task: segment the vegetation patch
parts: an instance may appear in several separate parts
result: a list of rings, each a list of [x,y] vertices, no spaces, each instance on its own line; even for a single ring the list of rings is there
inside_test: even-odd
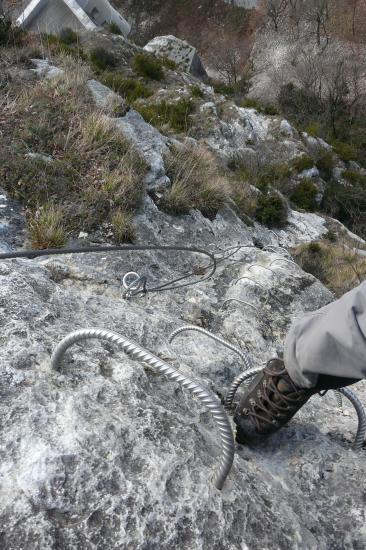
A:
[[[287,221],[287,206],[277,192],[270,192],[266,194],[259,196],[255,216],[256,220],[260,223],[265,225],[270,228],[275,227],[282,227],[286,225]]]
[[[118,131],[111,120],[96,112],[86,85],[86,74],[78,63],[67,69],[63,76],[52,80],[39,82],[32,88],[27,88],[17,103],[17,112],[10,117],[3,113],[7,122],[0,137],[0,178],[3,186],[11,196],[21,201],[26,208],[29,231],[35,247],[61,246],[67,235],[76,235],[81,231],[89,232],[109,224],[119,242],[124,236],[128,240],[133,233],[131,229],[127,231],[128,221],[140,203],[143,195],[143,179],[147,166],[135,150]],[[125,228],[122,232],[122,217],[125,213]]]
[[[139,111],[146,121],[161,129],[166,125],[168,125],[177,132],[182,133],[187,133],[191,125],[191,120],[189,115],[194,111],[194,103],[188,99],[181,99],[174,103],[168,103],[166,100],[158,104],[144,105],[134,104],[135,109]]]
[[[246,108],[252,108],[256,110],[260,113],[263,114],[271,116],[272,115],[278,115],[279,113],[278,109],[276,106],[272,105],[262,105],[260,102],[253,98],[247,98],[244,99],[241,103],[241,107]]]
[[[201,88],[197,85],[192,85],[191,87],[190,85],[190,90],[192,97],[197,98],[195,99],[200,99],[204,97],[204,93]]]
[[[359,284],[366,278],[366,259],[353,252],[351,248],[345,244],[340,243],[336,244],[332,242],[316,242],[299,246],[295,251],[294,256],[297,261],[304,271],[312,274],[322,282],[339,297]]]
[[[132,63],[133,70],[140,76],[154,80],[161,81],[164,76],[164,72],[163,67],[161,61],[148,54],[144,53],[139,53],[134,56]]]
[[[102,77],[102,81],[105,85],[109,87],[117,93],[125,97],[129,103],[132,103],[136,100],[140,98],[147,98],[153,95],[153,91],[145,84],[142,81],[134,79],[126,78],[121,73],[115,72],[105,72]]]
[[[356,183],[344,185],[333,182],[327,185],[322,202],[322,208],[326,213],[342,222],[352,231],[361,237],[366,239],[366,196],[364,183]]]
[[[184,214],[188,214],[191,209],[199,209],[205,217],[213,218],[224,204],[227,197],[227,188],[225,180],[218,173],[214,160],[211,155],[206,151],[197,147],[174,147],[165,159],[166,167],[166,171],[172,183],[171,188],[165,192],[159,203],[160,208],[166,212],[173,215]]]
[[[96,71],[103,71],[115,68],[117,64],[117,59],[113,53],[109,51],[102,47],[98,47],[91,50],[89,58],[91,63],[93,67]]]
[[[298,157],[297,157],[293,160],[291,164],[294,170],[301,173],[305,170],[311,169],[314,165],[314,161],[307,155],[302,155]]]
[[[319,157],[316,162],[316,167],[318,168],[319,172],[321,178],[328,182],[333,178],[333,172],[335,164],[335,159],[333,153],[328,151],[322,153]]]
[[[313,211],[318,207],[316,200],[318,194],[318,190],[312,180],[308,178],[304,178],[297,186],[291,195],[290,199],[296,206],[305,210],[309,211]]]
[[[24,31],[23,31],[18,27],[13,26],[11,20],[4,15],[0,15],[0,46],[11,47],[20,45],[25,35]]]

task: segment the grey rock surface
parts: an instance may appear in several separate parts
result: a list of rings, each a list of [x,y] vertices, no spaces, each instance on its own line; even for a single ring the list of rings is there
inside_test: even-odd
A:
[[[218,250],[239,243],[250,245],[219,265],[215,276],[207,282],[176,291],[123,300],[121,280],[127,271],[133,270],[148,277],[149,284],[166,281],[186,271],[206,265],[207,261],[191,254],[154,252],[70,255],[55,259],[2,261],[0,265],[0,393],[0,486],[1,548],[122,549],[296,549],[363,548],[366,543],[364,527],[365,469],[364,451],[355,454],[350,448],[356,429],[355,414],[345,402],[345,417],[337,410],[334,396],[314,397],[290,425],[259,448],[238,447],[234,465],[222,492],[216,491],[210,480],[219,452],[215,428],[208,414],[188,393],[129,359],[111,346],[93,341],[71,348],[59,372],[50,370],[50,355],[56,344],[70,331],[87,327],[107,328],[130,337],[223,396],[232,380],[243,368],[236,356],[200,334],[188,333],[167,344],[170,331],[189,322],[204,327],[248,351],[257,366],[280,350],[291,319],[302,311],[314,309],[332,300],[331,292],[297,266],[279,262],[266,269],[281,253],[265,251],[253,246],[253,237],[269,245],[296,241],[295,229],[277,235],[263,227],[247,228],[229,208],[210,221],[197,212],[174,219],[160,212],[148,197],[137,219],[139,242],[190,245]],[[294,216],[293,224],[299,228],[305,218],[314,235],[323,228],[317,216],[304,214],[301,221]],[[228,298],[238,298],[254,304],[256,310],[234,302],[223,305]],[[357,395],[365,399],[365,383],[357,385]],[[247,280],[234,281],[248,275],[263,286],[256,285]]]
[[[181,70],[188,72],[197,77],[203,79],[207,79],[207,74],[196,49],[187,42],[172,35],[155,37],[144,46],[144,50],[161,57],[165,57],[175,62]]]
[[[97,106],[106,114],[112,116],[124,116],[128,110],[128,106],[125,100],[119,95],[110,90],[109,88],[98,81],[94,79],[88,81],[88,87],[90,91]]]

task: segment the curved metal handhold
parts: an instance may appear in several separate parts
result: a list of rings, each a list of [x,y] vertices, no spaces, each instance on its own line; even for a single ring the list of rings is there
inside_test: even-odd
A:
[[[360,450],[363,446],[365,440],[366,428],[366,414],[363,406],[361,402],[354,392],[348,388],[342,388],[338,390],[339,392],[350,400],[356,411],[358,418],[358,428],[355,440],[353,444],[353,450]]]
[[[252,264],[247,267],[248,271],[249,271],[254,267],[259,267],[265,270],[269,271],[273,274],[277,275],[277,273],[273,270],[265,266],[255,263],[257,264]]]
[[[261,249],[264,251],[268,251],[272,250],[275,251],[275,252],[280,250],[284,252],[288,258],[290,258],[290,254],[289,253],[285,248],[281,246],[270,245],[266,245]]]
[[[292,260],[291,260],[287,258],[275,258],[270,264],[270,266],[274,264],[275,262],[282,261],[290,263],[296,266],[297,267],[299,267],[297,263]]]
[[[235,301],[242,304],[246,305],[252,308],[257,312],[259,313],[259,311],[257,307],[250,303],[236,298],[229,298],[223,302],[222,307],[227,303],[233,301]]]
[[[177,329],[171,333],[168,339],[169,343],[178,335],[186,331],[194,331],[205,335],[217,342],[221,344],[235,353],[241,358],[245,365],[248,370],[252,367],[251,361],[248,355],[237,347],[232,344],[224,339],[200,327],[192,325],[188,325]]]
[[[256,281],[250,277],[246,276],[242,276],[244,277],[241,277],[234,282],[234,286],[235,285],[241,280],[246,279],[252,282],[267,292],[269,296],[270,296],[282,305],[281,300],[276,296],[273,294],[272,294],[270,290],[260,283]]]
[[[128,355],[137,360],[146,363],[156,371],[179,383],[182,387],[187,389],[200,400],[211,413],[220,435],[222,452],[221,455],[219,468],[214,477],[214,485],[221,490],[232,466],[235,448],[234,437],[230,422],[226,412],[217,398],[214,394],[197,382],[194,381],[172,366],[166,363],[156,356],[146,350],[133,341],[111,331],[100,329],[86,329],[73,332],[66,336],[58,345],[54,351],[51,359],[52,367],[57,369],[60,364],[67,349],[77,342],[90,339],[95,339],[106,340],[122,348]]]
[[[251,369],[241,373],[235,378],[230,387],[225,400],[224,405],[227,410],[231,410],[232,408],[234,398],[237,391],[242,383],[246,380],[258,374],[263,371],[263,367],[255,367]]]

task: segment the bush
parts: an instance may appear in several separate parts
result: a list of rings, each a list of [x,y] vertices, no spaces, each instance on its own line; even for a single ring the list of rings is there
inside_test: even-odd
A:
[[[305,128],[305,132],[312,137],[318,137],[320,134],[320,124],[317,122],[312,122]]]
[[[292,162],[292,166],[296,171],[301,173],[305,170],[311,169],[314,165],[314,161],[307,155],[302,155],[300,156],[295,158]]]
[[[172,149],[165,159],[166,165],[166,172],[172,182],[172,186],[163,196],[160,202],[160,207],[165,211],[171,214],[187,214],[192,209],[198,209],[207,217],[212,218],[216,215],[218,211],[223,205],[227,197],[225,183],[220,177],[218,173],[213,159],[209,153],[202,149],[191,147],[180,147]]]
[[[69,28],[64,28],[66,29],[62,29],[60,33],[59,38],[60,43],[67,45],[77,44],[78,40],[78,36],[76,32]]]
[[[324,114],[324,107],[322,103],[316,95],[302,88],[296,87],[293,83],[289,83],[281,87],[281,88],[278,98],[278,103],[283,115],[297,125],[304,127],[308,126],[312,122]]]
[[[64,215],[62,209],[57,207],[52,204],[46,203],[36,214],[31,216],[28,220],[28,226],[33,248],[39,249],[54,248],[62,247],[67,242],[67,234],[63,223]]]
[[[118,35],[122,35],[122,32],[119,27],[116,23],[112,22],[107,27],[110,33]]]
[[[199,99],[204,97],[204,93],[198,85],[192,85],[191,87],[190,85],[190,90],[192,97]]]
[[[275,227],[283,227],[287,221],[287,209],[285,203],[277,193],[273,192],[266,195],[261,195],[258,199],[257,208],[255,214],[256,220],[270,228]]]
[[[134,70],[138,75],[155,80],[159,81],[163,79],[164,73],[161,62],[152,56],[145,53],[140,53],[135,55],[133,59],[132,66]]]
[[[145,106],[135,105],[135,109],[139,111],[146,121],[160,128],[167,124],[169,124],[171,128],[177,132],[187,133],[191,123],[189,116],[194,111],[194,105],[191,100],[181,99],[175,103],[168,103],[164,101],[158,104]]]
[[[331,143],[336,153],[344,162],[355,161],[358,159],[358,153],[356,149],[353,145],[339,141],[335,140],[331,141]]]
[[[15,46],[20,44],[24,36],[24,32],[18,27],[13,26],[11,20],[4,15],[0,15],[0,46]]]
[[[321,177],[326,181],[330,181],[333,176],[333,172],[335,161],[332,152],[329,151],[322,153],[320,157],[316,160],[316,166],[318,169]]]
[[[102,47],[98,47],[93,49],[90,53],[90,60],[92,64],[94,69],[98,70],[103,71],[114,68],[117,64],[117,60],[113,53],[109,51]]]
[[[253,98],[248,98],[244,99],[241,103],[241,107],[246,108],[251,108],[255,109],[260,113],[272,116],[275,115],[279,114],[277,107],[273,105],[262,105],[260,102]]]
[[[298,207],[308,211],[314,211],[317,207],[316,198],[318,194],[318,189],[310,179],[306,178],[299,183],[293,193],[292,193],[290,198],[293,203]]]
[[[366,192],[366,176],[361,174],[360,172],[352,170],[344,170],[341,176],[349,182],[355,185],[359,185],[364,186],[365,190],[365,194]]]
[[[244,95],[249,92],[250,85],[249,81],[243,78],[235,83],[230,84],[221,82],[217,82],[213,84],[214,91],[219,94],[227,96],[237,96],[239,97]]]
[[[178,67],[177,63],[173,60],[168,57],[161,57],[160,60],[161,60],[161,64],[168,69],[172,70],[176,70]]]
[[[286,183],[291,175],[291,170],[287,163],[281,163],[283,164],[278,164],[267,166],[264,171],[260,175],[255,184],[262,192],[266,193],[269,186],[274,186],[279,188],[283,188]]]
[[[365,188],[363,184],[343,185],[336,183],[327,184],[321,205],[323,210],[331,216],[337,219],[346,225],[350,229],[362,238],[366,238],[366,218],[363,213],[366,211],[366,197]]]
[[[121,73],[113,72],[108,72],[103,75],[102,81],[105,85],[109,87],[117,93],[123,96],[131,103],[140,98],[147,98],[153,95],[153,91],[141,81],[133,79],[126,79]]]

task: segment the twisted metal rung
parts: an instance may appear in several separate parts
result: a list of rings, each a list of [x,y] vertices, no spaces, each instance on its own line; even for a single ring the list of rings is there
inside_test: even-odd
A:
[[[192,325],[188,325],[177,329],[171,333],[168,339],[169,343],[171,343],[175,337],[183,332],[188,331],[194,331],[203,334],[224,346],[229,349],[235,353],[241,358],[245,365],[247,369],[251,369],[252,365],[251,361],[248,355],[237,347],[232,344],[224,339],[200,327]]]
[[[341,394],[348,398],[354,407],[358,417],[358,427],[356,436],[353,445],[353,450],[360,450],[362,447],[365,440],[366,430],[366,414],[363,406],[361,402],[354,392],[348,388],[342,388],[334,391],[337,397]],[[230,387],[224,403],[226,410],[231,411],[233,410],[233,401],[236,393],[242,383],[246,380],[262,372],[263,368],[261,367],[256,367],[254,368],[243,372],[235,378]]]
[[[257,264],[252,264],[249,266],[248,267],[248,271],[249,271],[254,267],[259,267],[268,271],[278,276],[278,272],[274,270],[260,264],[256,263]],[[289,272],[288,273],[287,271],[286,275],[296,280],[299,278]]]
[[[343,404],[342,395],[338,390],[334,390],[334,392],[337,402],[338,407],[342,410],[343,408]]]
[[[353,446],[353,450],[360,450],[363,446],[365,440],[366,430],[366,414],[363,406],[360,400],[352,390],[348,388],[342,388],[338,390],[341,394],[348,398],[354,407],[356,411],[358,418],[358,427],[356,437]]]
[[[106,340],[122,348],[128,355],[137,360],[146,363],[156,371],[179,383],[183,387],[187,389],[200,400],[211,413],[220,435],[222,449],[219,467],[214,478],[214,484],[217,489],[221,490],[233,464],[235,446],[233,433],[229,419],[226,412],[216,396],[197,382],[191,379],[172,366],[166,363],[137,344],[133,341],[111,331],[100,329],[83,329],[71,333],[64,338],[54,350],[51,360],[52,367],[57,369],[61,362],[67,349],[76,343],[84,340],[93,339]]]
[[[280,261],[290,263],[298,267],[298,264],[292,260],[291,260],[287,258],[276,258],[270,263],[270,267],[271,266],[275,263]]]
[[[252,304],[251,304],[248,302],[235,298],[229,298],[223,302],[222,307],[227,303],[234,301],[248,306],[252,308],[257,312],[259,312],[258,308]]]
[[[232,410],[233,402],[236,393],[238,389],[244,381],[258,374],[263,371],[263,367],[255,367],[251,369],[243,372],[238,375],[231,384],[225,400],[224,405],[227,410]]]
[[[291,259],[290,258],[290,255],[288,251],[284,247],[280,246],[269,245],[265,245],[262,249],[264,251],[268,251],[272,250],[274,251],[278,251],[280,250],[286,254],[287,258]]]

